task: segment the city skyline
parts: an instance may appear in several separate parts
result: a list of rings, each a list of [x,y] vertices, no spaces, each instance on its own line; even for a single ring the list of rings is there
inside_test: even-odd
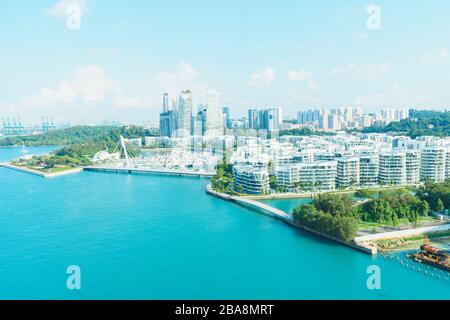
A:
[[[170,3],[136,3],[131,6],[99,0],[62,0],[36,2],[0,4],[0,35],[9,46],[0,56],[5,62],[1,77],[0,116],[20,117],[26,122],[45,116],[76,122],[91,119],[97,123],[107,119],[130,122],[157,121],[161,105],[160,93],[192,89],[194,107],[205,102],[203,98],[208,90],[215,89],[221,94],[222,106],[229,106],[233,117],[244,116],[247,109],[257,107],[283,108],[285,114],[294,117],[299,110],[344,106],[360,107],[369,112],[387,108],[413,108],[442,109],[448,107],[450,96],[444,85],[450,80],[449,43],[445,36],[449,23],[444,13],[449,9],[450,4],[434,1],[426,8],[417,3],[378,1],[374,4],[380,9],[380,28],[369,28],[368,3],[361,1],[349,1],[344,5],[335,3],[319,4],[287,2],[281,7],[272,0],[262,5],[254,1],[218,3],[214,8],[201,1],[178,5],[174,11]],[[80,29],[70,29],[67,25],[68,13],[64,10],[71,4],[77,4],[81,10]],[[425,23],[427,16],[433,16],[433,24]]]

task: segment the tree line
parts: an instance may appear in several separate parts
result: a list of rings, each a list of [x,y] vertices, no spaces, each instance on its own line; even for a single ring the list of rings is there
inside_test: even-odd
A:
[[[419,110],[410,110],[410,117],[399,122],[392,122],[386,125],[382,122],[378,122],[369,127],[362,130],[363,133],[380,133],[395,132],[404,134],[413,138],[420,136],[434,136],[445,137],[450,135],[450,111],[441,111]]]

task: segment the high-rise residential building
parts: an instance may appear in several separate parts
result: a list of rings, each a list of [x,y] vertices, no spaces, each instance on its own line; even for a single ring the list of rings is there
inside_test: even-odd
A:
[[[450,147],[448,147],[446,153],[446,179],[450,179]]]
[[[297,115],[297,120],[298,124],[302,125],[305,124],[309,124],[318,123],[319,121],[320,114],[320,110],[317,109],[311,110],[312,109],[305,111],[299,111]]]
[[[337,171],[336,184],[338,188],[343,189],[351,187],[357,187],[360,182],[360,165],[358,157],[350,157],[346,158],[341,158],[337,160]]]
[[[328,116],[328,129],[333,130],[333,131],[340,130],[340,125],[339,116],[332,114]]]
[[[205,134],[211,136],[216,136],[222,134],[223,130],[223,119],[222,110],[220,104],[219,95],[216,90],[210,90],[207,95],[206,112]]]
[[[192,109],[193,105],[192,98],[192,94],[190,90],[182,91],[179,97],[179,102],[177,116],[177,129],[176,129],[178,137],[188,137],[191,135]]]
[[[327,111],[323,110],[321,113],[321,115],[319,117],[319,128],[325,130],[326,130],[330,127],[328,126],[329,120],[329,115]]]
[[[421,151],[419,150],[405,150],[406,158],[406,184],[411,185],[415,185],[419,183],[420,181],[421,157]]]
[[[359,160],[360,172],[360,183],[359,181],[361,187],[367,187],[374,186],[378,185],[379,163],[378,156],[370,155],[365,156],[361,156]]]
[[[279,130],[281,129],[282,119],[282,112],[281,108],[271,108],[267,110],[266,111],[266,115],[267,127],[263,129],[266,129],[271,131],[274,130]]]
[[[422,149],[421,164],[421,181],[441,182],[445,180],[446,161],[447,151],[444,147],[431,147]]]
[[[384,152],[379,155],[379,183],[382,185],[405,185],[407,180],[406,179],[406,154],[403,152],[398,152],[394,151],[392,152]]]
[[[267,109],[252,109],[248,110],[249,124],[250,129],[256,129],[267,130],[271,131],[276,130],[280,130],[282,123],[282,108],[271,108]]]

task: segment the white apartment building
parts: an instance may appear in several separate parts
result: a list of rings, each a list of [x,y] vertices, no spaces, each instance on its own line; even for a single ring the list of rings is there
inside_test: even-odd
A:
[[[255,167],[251,165],[237,165],[233,167],[234,189],[237,192],[247,194],[266,194],[270,192],[269,183],[269,173],[266,167]]]
[[[378,185],[379,165],[379,159],[378,155],[367,155],[359,157],[359,161],[360,172],[359,185],[362,187],[369,187]]]
[[[337,173],[336,184],[337,188],[342,189],[359,186],[360,182],[360,162],[358,157],[351,157],[349,158],[342,158],[337,160]]]
[[[450,147],[447,148],[446,157],[446,179],[450,179]]]
[[[407,150],[405,151],[406,157],[406,183],[409,185],[414,185],[419,184],[420,180],[421,160],[421,151],[416,149],[417,150]]]
[[[405,185],[407,180],[406,179],[406,154],[403,152],[394,152],[387,152],[379,154],[379,183],[382,185]]]
[[[441,182],[445,181],[446,173],[446,160],[447,152],[446,148],[442,147],[431,147],[422,149],[421,168],[421,181]]]
[[[304,187],[306,191],[333,191],[336,189],[337,161],[328,161],[326,162],[318,162],[301,164],[299,168],[299,178],[300,184]]]
[[[278,166],[275,171],[278,186],[290,192],[298,192],[300,188],[300,179],[299,172],[300,170],[299,165],[286,165],[284,166]]]
[[[281,166],[276,169],[277,182],[279,186],[291,192],[306,191],[322,191],[322,192],[335,190],[336,185],[337,163],[336,161],[323,161],[325,162],[303,163],[295,164],[293,165]]]

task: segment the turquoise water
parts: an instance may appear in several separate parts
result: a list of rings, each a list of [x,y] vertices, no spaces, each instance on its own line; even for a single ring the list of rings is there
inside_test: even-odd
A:
[[[2,168],[0,174],[0,299],[39,299],[204,299],[365,299],[450,298],[450,284],[403,268],[395,261],[375,258],[292,228],[279,221],[229,203],[207,196],[204,191],[206,180],[171,177],[94,173],[89,173],[46,179]],[[82,289],[76,292],[66,289],[66,267],[77,264],[81,269]],[[373,264],[381,266],[381,291],[371,291],[366,288],[366,268]],[[19,155],[20,149],[0,149],[0,159],[4,160]]]
[[[312,202],[312,198],[304,198],[302,199],[291,199],[271,200],[264,200],[260,202],[262,202],[289,213],[293,211],[296,208],[301,205],[308,204]]]

